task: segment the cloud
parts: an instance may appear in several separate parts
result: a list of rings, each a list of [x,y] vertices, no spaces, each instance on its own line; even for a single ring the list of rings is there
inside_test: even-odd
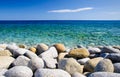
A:
[[[86,7],[84,8],[72,9],[67,9],[55,10],[47,11],[49,12],[62,13],[66,13],[75,12],[79,12],[83,11],[92,10],[94,8],[90,7]]]

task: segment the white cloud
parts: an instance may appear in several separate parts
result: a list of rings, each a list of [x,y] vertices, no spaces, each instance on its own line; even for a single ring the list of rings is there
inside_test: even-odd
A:
[[[84,8],[72,9],[67,9],[55,10],[47,11],[49,12],[62,13],[75,12],[79,12],[88,10],[92,10],[94,8],[90,7],[86,7]]]

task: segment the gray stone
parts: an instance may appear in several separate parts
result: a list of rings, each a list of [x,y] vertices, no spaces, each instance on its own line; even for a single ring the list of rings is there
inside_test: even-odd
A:
[[[32,77],[33,75],[33,73],[31,69],[25,66],[16,66],[8,70],[5,74],[6,77]]]
[[[55,47],[50,47],[49,49],[41,54],[40,53],[40,58],[41,56],[44,61],[46,66],[46,67],[51,68],[56,68],[57,60],[58,59],[56,59],[58,55],[57,51]]]
[[[96,72],[91,74],[87,77],[120,77],[120,74],[118,73],[105,72]]]
[[[76,72],[72,74],[71,77],[87,77],[83,75],[83,74]]]
[[[88,50],[90,53],[91,54],[101,53],[101,50],[99,48],[95,47],[89,47]]]
[[[107,58],[111,60],[111,61],[115,63],[120,62],[120,54],[118,53],[111,53],[105,56],[107,57],[104,58]]]
[[[42,59],[38,57],[34,58],[32,58],[29,63],[28,66],[29,67],[34,71],[37,69],[42,68],[44,67],[44,63]]]
[[[94,71],[97,72],[114,72],[114,67],[111,61],[112,60],[106,59],[104,59],[100,61],[96,66]]]
[[[14,56],[15,58],[19,56],[20,55],[22,55],[29,50],[22,48],[20,48],[16,45],[8,45],[6,49],[11,50],[9,51],[13,54],[13,58]]]
[[[3,69],[6,68],[4,69],[8,68],[15,59],[13,57],[7,56],[0,56],[0,69]]]
[[[16,44],[12,44],[14,45],[9,45],[5,48],[9,50],[10,50],[11,53],[14,53],[15,50],[19,48]]]
[[[102,53],[120,53],[120,50],[118,49],[116,49],[110,46],[106,46],[102,48]]]
[[[36,54],[30,51],[27,51],[27,53],[26,51],[24,55],[29,58],[31,59],[39,56],[36,55]]]
[[[90,61],[90,58],[85,58],[77,60],[80,64],[84,65],[89,59]]]
[[[87,61],[84,65],[84,69],[88,71],[86,72],[94,72],[94,70],[96,66],[99,62],[99,61],[103,59],[102,57],[96,57],[98,58],[94,58]]]
[[[0,76],[2,76],[9,70],[6,69],[0,69]]]
[[[14,49],[13,56],[16,57],[17,57],[24,54],[28,51],[30,50],[28,50],[23,48],[19,48],[15,50]]]
[[[35,73],[35,77],[72,77],[69,75],[70,74],[65,71],[60,69],[59,69],[38,69]]]
[[[114,72],[116,73],[120,73],[120,63],[115,63],[114,66]]]
[[[13,63],[12,62],[13,66],[27,66],[30,60],[30,59],[24,56],[21,56],[17,57],[15,61]]]
[[[61,69],[65,70],[66,71],[71,74],[75,73],[76,72],[82,73],[83,72],[83,68],[76,60],[72,58],[68,58],[68,60],[66,57],[65,59],[61,59],[58,64],[58,68]]]
[[[42,43],[38,45],[37,46],[37,53],[36,51],[37,55],[39,55],[47,50],[49,49],[47,48],[49,48],[46,44]]]

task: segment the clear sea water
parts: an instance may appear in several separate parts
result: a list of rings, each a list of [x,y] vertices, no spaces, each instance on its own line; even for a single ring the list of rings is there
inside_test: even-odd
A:
[[[93,45],[99,46],[100,45],[120,45],[120,21],[75,21],[77,20],[71,21],[50,21],[44,20],[46,21],[0,21],[0,43],[10,43],[25,44],[30,46],[31,45],[35,45],[40,43],[44,43],[50,45],[54,44],[55,43],[63,43],[67,46],[70,47],[78,45],[82,45],[86,46]]]

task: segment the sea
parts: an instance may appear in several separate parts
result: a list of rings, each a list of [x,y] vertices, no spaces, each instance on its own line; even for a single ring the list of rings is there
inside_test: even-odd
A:
[[[0,21],[0,44],[5,43],[10,44],[8,43],[24,44],[30,46],[34,46],[41,43],[44,43],[48,45],[52,45],[56,43],[62,43],[66,45],[64,46],[70,47],[74,47],[78,45],[89,46],[113,46],[120,45],[120,21],[118,20],[81,20],[16,20],[8,21],[10,20],[4,21]]]

